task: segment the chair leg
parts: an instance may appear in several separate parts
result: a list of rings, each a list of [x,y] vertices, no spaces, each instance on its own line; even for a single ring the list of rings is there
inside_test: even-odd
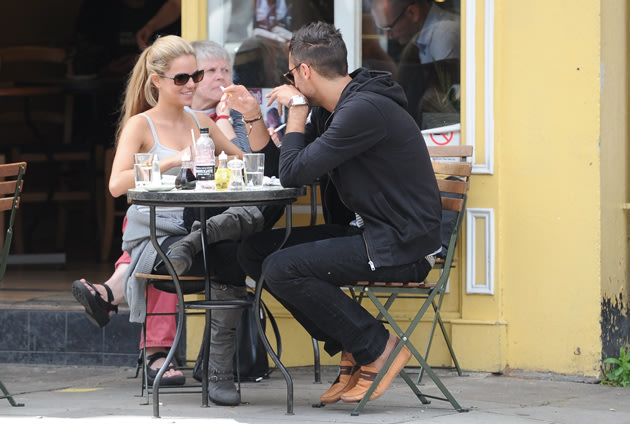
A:
[[[462,372],[457,359],[449,337],[441,317],[440,313],[443,296],[440,296],[437,307],[434,301],[431,303],[434,310],[434,317],[428,338],[428,342],[426,347],[424,357],[427,361],[435,332],[436,324],[440,326],[440,329],[443,336],[456,370],[459,376],[462,376]],[[420,367],[416,383],[420,385],[424,372],[423,367]]]
[[[403,369],[399,374],[406,382],[422,403],[428,403],[427,397],[439,400],[447,401],[459,412],[465,412],[467,409],[462,408],[453,396],[428,364],[425,359],[413,345],[409,339],[430,305],[435,307],[434,300],[438,293],[434,292],[430,294],[409,325],[406,331],[403,331],[391,315],[388,310],[392,296],[389,296],[387,301],[383,304],[379,299],[377,294],[366,288],[364,292],[374,305],[379,312],[379,316],[383,316],[396,334],[401,339],[368,390],[351,415],[357,417],[378,385],[400,351],[405,345],[409,348],[413,355],[433,381],[445,397],[439,397],[423,394]]]
[[[320,354],[318,341],[314,338],[312,338],[313,349],[314,359],[314,383],[321,383],[321,373]]]
[[[22,403],[17,403],[13,398],[13,397],[8,391],[0,379],[0,388],[2,391],[4,395],[0,397],[0,399],[7,399],[11,406],[18,407],[22,407],[25,405]]]

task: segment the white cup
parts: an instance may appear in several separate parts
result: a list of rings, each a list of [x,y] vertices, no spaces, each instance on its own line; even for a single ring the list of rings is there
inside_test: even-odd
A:
[[[243,156],[244,167],[246,182],[247,187],[258,187],[262,186],[263,182],[264,168],[264,153],[245,153]]]

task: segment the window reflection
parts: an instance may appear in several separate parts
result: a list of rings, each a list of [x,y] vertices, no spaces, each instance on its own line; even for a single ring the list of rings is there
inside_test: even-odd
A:
[[[234,82],[253,88],[264,88],[284,84],[283,74],[288,70],[288,44],[293,32],[308,23],[320,20],[332,23],[334,19],[333,13],[334,5],[334,0],[256,0],[252,2],[254,7],[249,16],[250,23],[253,19],[253,25],[251,33],[247,38],[240,40],[235,51],[234,70]],[[232,6],[232,19],[243,19],[243,14]],[[248,26],[247,22],[241,22],[241,26]],[[235,22],[231,21],[230,27],[234,26]]]
[[[460,10],[459,1],[407,0],[363,0],[363,32],[362,49],[363,65],[371,69],[387,70],[393,73],[395,80],[401,84],[408,98],[408,110],[422,129],[439,127],[460,122]]]
[[[225,38],[227,49],[234,53],[233,76],[234,83],[245,85],[259,101],[267,127],[277,127],[286,116],[284,113],[281,120],[276,106],[267,107],[265,94],[274,87],[286,83],[283,75],[288,69],[288,44],[294,31],[311,22],[322,21],[334,23],[334,0],[232,0],[223,3],[223,7],[231,7],[228,15],[230,20]],[[278,132],[280,138],[283,132]]]

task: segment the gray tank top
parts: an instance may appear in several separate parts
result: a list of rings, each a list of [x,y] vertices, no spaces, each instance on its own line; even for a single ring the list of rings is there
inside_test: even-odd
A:
[[[149,153],[157,154],[158,159],[162,160],[162,159],[175,154],[179,153],[177,150],[171,149],[164,146],[160,143],[154,124],[149,116],[144,113],[139,114],[143,116],[147,119],[150,126],[154,140],[154,146],[150,149]],[[180,167],[174,167],[164,172],[164,174],[169,175],[175,175],[175,176],[179,173]],[[191,114],[199,128],[200,124],[199,123],[198,118],[192,110],[185,110]]]

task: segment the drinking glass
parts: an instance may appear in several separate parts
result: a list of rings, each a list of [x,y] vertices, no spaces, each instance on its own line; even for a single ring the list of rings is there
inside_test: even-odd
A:
[[[151,184],[152,172],[152,165],[154,154],[150,153],[135,153],[134,158],[135,188],[142,188]]]
[[[247,187],[252,188],[257,188],[261,187],[263,182],[264,168],[264,153],[247,153],[243,155],[244,167]]]

